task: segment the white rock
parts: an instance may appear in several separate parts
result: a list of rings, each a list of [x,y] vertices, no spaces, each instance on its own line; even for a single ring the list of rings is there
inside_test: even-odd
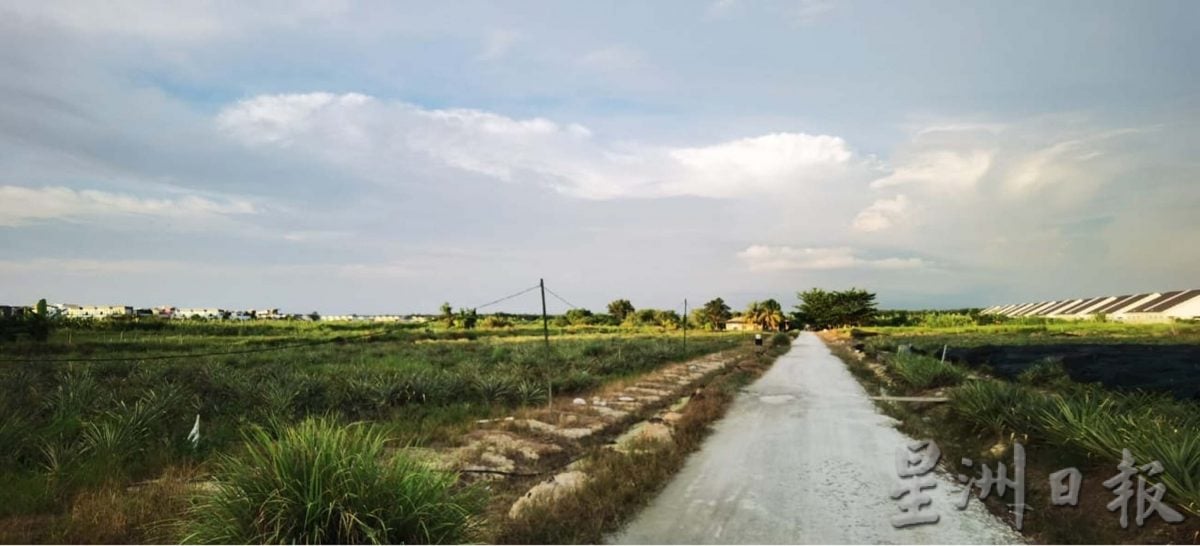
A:
[[[517,519],[530,505],[553,502],[570,493],[580,488],[587,481],[587,475],[579,471],[570,471],[556,475],[550,479],[535,486],[513,504],[509,512],[509,518]]]
[[[587,401],[582,398],[575,398],[572,403],[575,405],[586,405]]]

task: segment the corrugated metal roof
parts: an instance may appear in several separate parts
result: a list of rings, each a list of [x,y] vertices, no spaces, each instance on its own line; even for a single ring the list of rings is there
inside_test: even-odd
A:
[[[1035,309],[1045,304],[1047,302],[1037,302],[1029,304],[1014,313],[1014,316],[1026,316],[1031,313]]]
[[[1108,297],[1101,297],[1097,298],[1092,298],[1086,299],[1061,311],[1060,314],[1069,315],[1077,313],[1087,308],[1088,306],[1093,305],[1107,298]]]
[[[1200,296],[1200,289],[1194,289],[1188,291],[1182,292],[1168,301],[1164,301],[1153,306],[1145,310],[1145,312],[1160,312],[1165,311]]]
[[[1169,292],[1162,293],[1157,297],[1140,304],[1134,308],[1127,311],[1133,313],[1140,312],[1144,312],[1149,308],[1168,301],[1182,292],[1180,291],[1171,291]]]
[[[1037,304],[1035,303],[1023,303],[1012,309],[1008,313],[1008,315],[1013,317],[1018,316],[1022,312],[1027,309]]]
[[[1065,300],[1056,305],[1042,312],[1046,315],[1052,315],[1056,314],[1069,307],[1071,307],[1080,302],[1080,300]]]
[[[1140,295],[1131,295],[1119,296],[1118,299],[1095,310],[1094,313],[1099,314],[1107,314],[1120,309],[1132,303],[1138,299],[1143,298],[1149,294],[1142,294]]]
[[[1054,301],[1047,301],[1033,307],[1026,311],[1026,313],[1022,316],[1036,316],[1040,315],[1041,311],[1051,306],[1057,302]]]

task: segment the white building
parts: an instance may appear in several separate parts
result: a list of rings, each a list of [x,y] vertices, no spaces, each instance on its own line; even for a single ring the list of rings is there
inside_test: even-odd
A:
[[[124,317],[133,316],[135,310],[130,306],[115,305],[95,306],[83,306],[67,304],[65,306],[65,315],[67,318],[80,319],[99,319],[115,317]]]
[[[1177,319],[1200,319],[1200,289],[1099,297],[994,306],[984,310],[984,314],[996,314],[1012,317],[1039,317],[1069,319],[1087,319],[1102,315],[1112,320],[1135,322],[1166,322]]]
[[[224,315],[224,311],[217,308],[176,308],[171,318],[178,319],[191,319],[195,318],[208,319],[221,319]]]
[[[759,327],[754,323],[743,317],[734,317],[726,321],[725,326],[725,331],[758,331]]]
[[[280,313],[279,308],[272,308],[268,309],[259,309],[254,311],[255,318],[263,320],[277,320],[287,318],[287,316]]]

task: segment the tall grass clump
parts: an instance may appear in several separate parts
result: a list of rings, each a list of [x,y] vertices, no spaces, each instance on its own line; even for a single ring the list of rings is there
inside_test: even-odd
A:
[[[212,492],[198,499],[185,521],[185,543],[461,543],[470,540],[483,500],[478,489],[457,487],[455,475],[430,468],[403,455],[387,454],[383,433],[362,423],[346,426],[330,419],[307,419],[276,434],[259,427],[247,433],[245,449],[239,454],[220,458],[216,466],[217,485]]]
[[[792,337],[785,332],[777,332],[770,337],[769,344],[773,347],[786,347],[791,345]]]
[[[1163,464],[1164,472],[1155,478],[1160,479],[1188,511],[1200,515],[1200,417],[1192,404],[1178,402],[1163,396],[1142,393],[1114,394],[1087,389],[1081,389],[1072,393],[1051,396],[1051,402],[1039,416],[1043,432],[1049,439],[1062,444],[1075,446],[1092,455],[1119,461],[1123,449],[1129,449],[1139,465],[1156,460]]]
[[[950,402],[950,409],[957,415],[979,428],[990,430],[1000,436],[1006,431],[1014,433],[1028,433],[1036,427],[1045,405],[1045,397],[1020,385],[996,380],[981,380],[969,382],[947,392]]]
[[[966,376],[966,372],[961,368],[951,363],[928,357],[910,353],[898,353],[889,360],[890,369],[906,384],[918,390],[956,385],[962,382]]]

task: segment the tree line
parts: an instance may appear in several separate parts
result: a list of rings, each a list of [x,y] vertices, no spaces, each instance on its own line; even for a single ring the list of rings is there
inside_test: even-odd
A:
[[[599,326],[656,327],[672,330],[685,326],[698,329],[724,330],[732,319],[739,318],[761,331],[778,331],[793,328],[822,329],[861,326],[945,326],[991,324],[1013,320],[1007,317],[981,314],[978,308],[915,311],[901,310],[880,311],[877,306],[876,294],[863,289],[830,290],[814,288],[796,293],[797,302],[790,313],[785,313],[777,299],[750,302],[744,310],[736,312],[720,297],[707,301],[684,317],[675,311],[646,308],[638,309],[627,299],[617,299],[607,304],[606,313],[594,313],[587,309],[577,308],[552,318],[555,327],[595,325]],[[478,319],[474,309],[461,309],[455,312],[448,303],[442,305],[441,320],[449,327],[473,328],[478,324],[485,328],[508,327],[519,321],[536,321],[541,315],[497,313]]]

